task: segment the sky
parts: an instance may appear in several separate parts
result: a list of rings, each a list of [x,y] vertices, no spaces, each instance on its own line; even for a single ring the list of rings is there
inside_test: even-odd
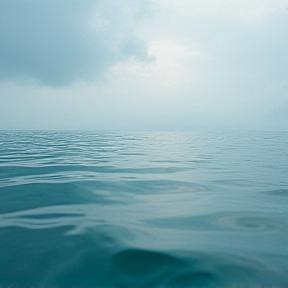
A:
[[[90,0],[0,0],[0,129],[103,130],[166,130],[171,131],[212,130],[288,130],[288,0],[282,0]]]

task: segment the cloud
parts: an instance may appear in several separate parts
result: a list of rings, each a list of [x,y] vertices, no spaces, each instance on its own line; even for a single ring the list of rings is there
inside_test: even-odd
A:
[[[286,53],[288,42],[287,32],[288,22],[287,1],[281,0],[271,1],[267,0],[243,1],[235,0],[230,1],[222,0],[215,4],[212,0],[194,1],[185,0],[178,2],[159,0],[164,5],[170,5],[174,8],[169,16],[170,19],[180,19],[169,26],[173,32],[175,39],[179,39],[187,45],[205,54],[211,61],[202,62],[205,71],[203,74],[205,85],[212,95],[225,93],[239,97],[251,97],[255,90],[264,97],[269,89],[277,95],[276,88],[279,89],[280,83],[286,83],[288,77],[287,70],[288,58]],[[196,69],[194,74],[199,73]]]
[[[287,32],[288,20],[287,0],[220,0],[215,4],[215,0],[180,0],[41,0],[0,0],[0,82],[0,128],[9,129],[159,129],[239,129],[272,129],[287,130],[288,66],[288,36]],[[14,80],[33,78],[46,85],[19,85]],[[61,89],[53,89],[57,86],[66,86]]]
[[[51,86],[64,86],[78,80],[88,80],[101,79],[109,67],[120,61],[133,57],[144,61],[148,59],[145,42],[135,36],[134,29],[135,22],[149,13],[149,1],[113,0],[60,0],[0,0],[0,80],[34,79],[39,82]]]
[[[145,86],[153,86],[153,90],[159,93],[163,92],[166,93],[172,89],[179,89],[179,86],[189,83],[191,85],[195,80],[194,70],[200,65],[207,60],[205,54],[197,50],[193,50],[189,47],[183,44],[159,39],[157,40],[148,42],[148,54],[154,61],[148,64],[146,63],[141,63],[132,59],[131,61],[120,62],[113,66],[108,75],[107,75],[112,82],[115,79],[119,79],[122,83],[127,79],[133,79],[133,83],[128,86],[136,85],[140,87]]]

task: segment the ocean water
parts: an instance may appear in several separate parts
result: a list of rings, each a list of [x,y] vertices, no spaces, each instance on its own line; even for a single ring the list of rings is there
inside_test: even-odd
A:
[[[66,287],[281,287],[288,287],[288,132],[175,132],[89,132],[67,131],[0,131],[0,287]]]

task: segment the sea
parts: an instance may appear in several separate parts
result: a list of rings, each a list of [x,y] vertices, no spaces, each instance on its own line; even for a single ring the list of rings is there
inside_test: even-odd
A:
[[[60,131],[0,131],[0,288],[37,288],[148,287],[171,288],[208,287],[288,287],[288,132],[240,131],[212,132]]]

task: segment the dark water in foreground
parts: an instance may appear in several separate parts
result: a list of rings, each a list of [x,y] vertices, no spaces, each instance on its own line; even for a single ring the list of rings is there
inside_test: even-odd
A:
[[[288,132],[179,133],[163,132],[114,132],[9,132],[1,131],[0,139],[0,287],[133,287],[226,287],[230,286],[253,287],[260,285],[267,287],[288,287]]]

